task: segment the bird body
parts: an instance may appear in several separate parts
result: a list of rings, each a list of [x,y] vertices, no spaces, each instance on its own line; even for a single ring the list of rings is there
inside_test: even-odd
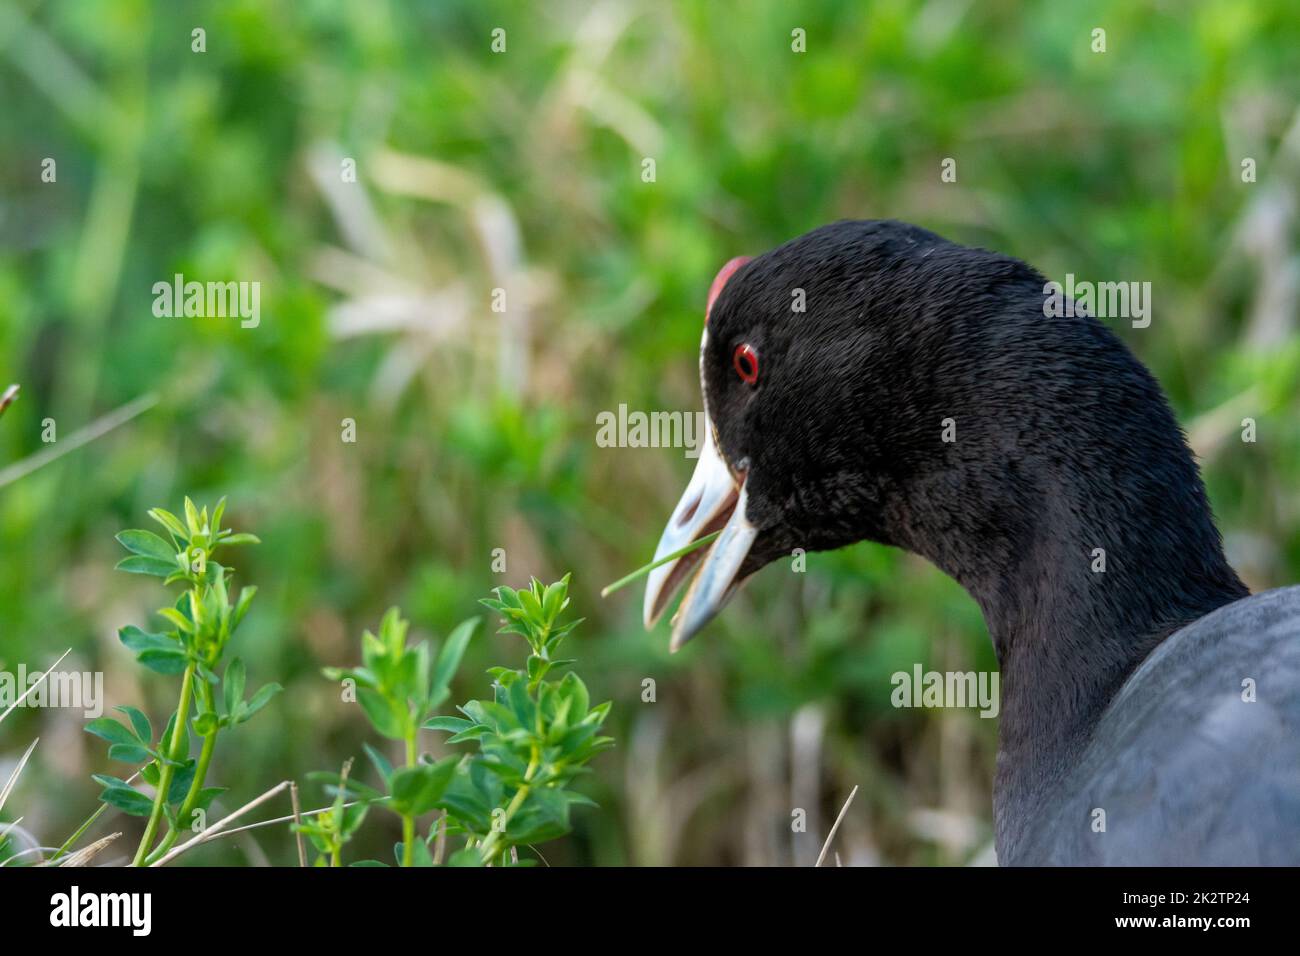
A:
[[[1300,588],[1252,598],[1226,560],[1195,462],[1157,381],[1103,323],[1081,312],[1065,318],[1044,307],[1053,285],[1020,260],[952,243],[924,229],[894,221],[849,221],[822,227],[761,255],[728,263],[711,290],[699,360],[708,434],[693,477],[664,531],[656,558],[719,530],[713,543],[654,570],[647,586],[646,621],[652,625],[679,584],[690,583],[674,622],[674,650],[700,630],[751,574],[795,549],[826,550],[869,539],[922,555],[962,584],[981,607],[1000,664],[1002,696],[993,812],[998,853],[1005,863],[1212,861],[1260,862],[1300,854],[1294,733],[1300,709],[1294,647],[1300,634]],[[1231,838],[1233,824],[1220,819],[1225,807],[1256,808],[1254,843]],[[1220,790],[1234,772],[1259,791],[1229,801]],[[1234,755],[1221,777],[1207,747],[1216,738]],[[1248,677],[1260,688],[1256,702],[1228,705]],[[1194,842],[1174,851],[1165,842],[1194,823]],[[1266,667],[1281,667],[1265,700]],[[1273,631],[1251,632],[1266,617]]]
[[[1043,800],[1041,813],[1030,807],[1007,808],[1012,817],[999,824],[1004,837],[998,856],[1006,864],[1132,865],[1300,865],[1300,586],[1294,586],[1266,592],[1232,603],[1183,628],[1160,644],[1122,687],[1097,724],[1080,756]]]

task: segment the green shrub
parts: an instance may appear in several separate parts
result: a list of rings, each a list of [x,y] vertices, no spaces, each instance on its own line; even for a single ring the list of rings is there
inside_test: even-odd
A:
[[[210,518],[206,507],[199,511],[187,496],[184,503],[185,522],[162,508],[148,512],[166,531],[168,540],[146,530],[124,530],[116,539],[132,554],[117,565],[119,570],[163,578],[164,586],[182,582],[188,586],[175,603],[156,612],[172,627],[159,632],[148,632],[131,624],[119,630],[119,638],[143,666],[162,675],[181,677],[178,704],[157,741],[149,718],[137,707],[116,707],[127,721],[104,717],[90,722],[85,730],[107,741],[109,759],[139,767],[129,780],[99,773],[92,777],[104,787],[100,797],[104,804],[149,819],[133,860],[135,867],[149,864],[166,853],[185,829],[202,827],[210,804],[225,788],[204,786],[219,732],[249,721],[282,687],[269,683],[245,700],[246,667],[237,656],[218,674],[226,649],[249,609],[257,588],[244,586],[233,603],[229,582],[233,571],[215,560],[219,548],[260,542],[254,535],[220,529],[226,501],[219,501]],[[137,775],[156,790],[152,798],[131,785]],[[190,726],[200,742],[198,757],[191,757]],[[168,829],[155,849],[153,845],[163,821]],[[85,831],[84,825],[65,847]]]
[[[320,854],[317,865],[340,865],[342,849],[362,823],[370,806],[379,804],[401,817],[403,838],[394,851],[400,866],[441,864],[448,839],[464,840],[445,860],[452,865],[531,863],[518,850],[569,833],[571,807],[593,802],[569,787],[594,756],[612,745],[612,739],[599,734],[610,707],[609,701],[592,707],[586,686],[572,670],[559,679],[547,679],[553,669],[574,663],[553,657],[562,641],[581,621],[558,623],[568,604],[568,577],[546,587],[534,579],[528,589],[496,588],[496,598],[481,602],[504,616],[501,632],[519,634],[531,649],[524,668],[493,667],[493,698],[469,701],[457,708],[462,716],[434,716],[449,695],[448,686],[478,621],[471,618],[456,628],[436,653],[428,641],[406,646],[407,623],[395,607],[384,616],[377,637],[368,632],[362,638],[362,666],[350,669],[326,669],[328,678],[348,682],[373,728],[385,738],[404,741],[405,763],[397,769],[371,745],[365,748],[382,785],[375,789],[350,778],[348,764],[339,775],[313,775],[327,781],[336,798],[332,809],[294,828],[307,835]],[[472,743],[475,751],[431,761],[418,756],[417,739],[420,728],[451,732],[448,744]],[[417,833],[417,818],[439,809],[443,816],[422,836]]]

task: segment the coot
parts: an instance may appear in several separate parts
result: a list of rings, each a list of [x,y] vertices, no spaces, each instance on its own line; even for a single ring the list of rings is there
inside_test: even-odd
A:
[[[749,575],[795,549],[825,550],[869,539],[923,555],[962,584],[980,605],[999,660],[1002,696],[994,801],[995,847],[1003,864],[1300,864],[1300,586],[1252,596],[1226,561],[1196,464],[1161,390],[1149,372],[1103,324],[1090,316],[1048,317],[1045,277],[1015,258],[954,244],[924,229],[895,221],[849,221],[818,229],[755,258],[731,260],[716,279],[709,297],[699,363],[708,431],[695,473],[663,534],[657,558],[719,529],[716,541],[653,572],[644,601],[647,627],[654,623],[678,586],[690,582],[672,628],[674,650],[698,633]]]

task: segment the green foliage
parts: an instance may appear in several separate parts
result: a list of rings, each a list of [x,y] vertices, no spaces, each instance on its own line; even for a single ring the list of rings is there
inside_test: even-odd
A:
[[[137,526],[138,502],[213,500],[229,489],[265,544],[237,552],[240,578],[263,586],[234,646],[254,673],[325,693],[318,672],[393,603],[440,635],[458,623],[457,603],[499,584],[485,557],[496,547],[549,580],[573,569],[572,598],[592,620],[569,639],[584,678],[616,698],[606,728],[621,742],[582,784],[606,809],[574,818],[582,836],[547,848],[551,863],[666,864],[799,860],[799,841],[756,839],[753,831],[791,754],[796,714],[817,726],[822,814],[859,782],[860,842],[887,864],[964,863],[979,847],[937,839],[912,824],[916,804],[959,810],[974,841],[988,839],[996,721],[888,705],[891,673],[921,660],[965,670],[997,668],[978,606],[935,568],[870,544],[761,571],[685,653],[669,657],[663,626],[648,636],[639,624],[637,585],[597,602],[597,588],[648,558],[694,464],[674,448],[597,448],[592,418],[603,409],[699,410],[698,348],[705,295],[720,264],[843,217],[899,217],[968,243],[1023,257],[1053,279],[1151,280],[1156,313],[1149,329],[1112,325],[1158,377],[1198,452],[1233,561],[1255,591],[1300,581],[1300,381],[1291,275],[1297,255],[1295,135],[1300,27],[1293,4],[1034,0],[1017,4],[763,0],[562,6],[483,0],[424,3],[201,3],[209,51],[190,52],[195,4],[124,1],[82,16],[82,4],[0,2],[4,232],[0,263],[0,387],[23,386],[0,420],[0,473],[69,447],[71,433],[152,392],[148,412],[0,489],[0,654],[6,666],[48,660],[66,647],[120,688],[122,656],[98,639],[107,609],[152,631],[130,577],[97,573],[113,544],[103,530]],[[302,703],[239,727],[240,799],[262,783],[338,766],[355,747],[352,709]],[[150,283],[180,274],[193,280],[262,280],[262,324],[151,316]],[[62,786],[38,759],[23,774],[51,828],[71,831],[94,807],[92,792]],[[382,826],[366,824],[349,852],[392,862]],[[41,714],[26,710],[4,723],[3,749],[37,734]],[[499,663],[492,640],[472,641],[461,675]],[[292,858],[291,834],[274,827],[258,836],[272,860]],[[211,843],[205,860],[241,863],[238,841]],[[333,146],[356,162],[357,183],[340,184]],[[1244,445],[1234,431],[1247,414],[1259,422],[1259,443]],[[493,55],[486,40],[495,25],[509,29],[509,53]],[[489,291],[509,285],[509,313],[491,313]],[[1109,27],[1109,52],[1089,51],[1093,27]],[[641,157],[658,158],[658,182],[639,181]],[[44,156],[58,158],[58,182],[37,180]],[[357,444],[338,441],[343,416],[358,421]],[[1257,159],[1258,183],[1240,181],[1243,155]],[[944,157],[958,159],[958,183],[939,181]],[[807,53],[790,51],[792,27],[807,29]],[[657,680],[659,703],[639,699],[644,679]],[[58,420],[58,443],[42,440],[45,418]],[[130,778],[127,764],[86,767]]]
[[[396,768],[373,747],[365,748],[383,787],[377,790],[348,780],[346,768],[340,776],[314,775],[330,784],[336,795],[332,811],[298,827],[320,852],[317,863],[339,865],[342,848],[355,833],[364,815],[352,812],[378,802],[402,818],[404,840],[395,847],[396,860],[405,867],[440,863],[446,835],[464,837],[464,844],[446,860],[455,865],[529,863],[518,858],[518,848],[558,838],[570,831],[570,807],[593,802],[568,787],[593,757],[612,746],[612,739],[598,734],[612,705],[608,702],[592,707],[585,684],[571,671],[558,680],[546,679],[552,669],[574,663],[552,657],[560,644],[582,619],[562,624],[558,620],[569,604],[567,577],[547,587],[535,579],[525,591],[498,587],[495,598],[481,601],[505,618],[500,632],[524,636],[531,651],[524,668],[492,667],[494,698],[469,701],[457,708],[463,717],[431,715],[448,698],[449,686],[477,622],[474,618],[456,627],[435,656],[427,640],[407,647],[407,623],[394,607],[383,617],[378,637],[366,631],[362,640],[363,665],[355,669],[326,668],[329,678],[355,682],[357,698],[375,731],[406,743],[406,765]],[[476,752],[430,761],[417,756],[416,737],[421,728],[452,733],[447,743],[473,743]],[[441,821],[422,838],[417,836],[415,819],[435,810],[443,810]]]
[[[131,624],[120,629],[119,638],[143,667],[166,676],[182,675],[178,707],[156,740],[149,717],[130,705],[116,707],[127,722],[105,717],[89,722],[86,731],[108,742],[108,759],[136,766],[138,777],[155,789],[152,798],[122,778],[101,774],[91,775],[103,788],[99,798],[104,804],[149,819],[133,863],[141,866],[161,856],[225,788],[203,786],[217,736],[221,730],[247,722],[281,690],[279,683],[266,684],[245,701],[246,670],[242,659],[234,657],[220,677],[216,672],[229,642],[248,612],[257,588],[243,587],[232,605],[228,582],[231,570],[216,561],[218,548],[260,541],[253,535],[220,528],[227,499],[220,499],[210,518],[206,506],[200,511],[187,496],[184,501],[184,521],[160,507],[148,512],[165,530],[170,542],[146,530],[127,530],[116,538],[132,555],[117,564],[119,570],[163,578],[164,585],[181,582],[188,585],[175,603],[156,612],[172,627],[153,634]],[[190,757],[189,711],[193,701],[196,713],[191,726],[201,741],[199,756]],[[168,830],[155,850],[153,840],[164,816]]]
[[[352,680],[356,686],[358,699],[376,730],[389,739],[405,740],[411,738],[423,722],[450,694],[448,683],[456,671],[478,620],[465,621],[452,632],[435,658],[427,642],[419,642],[413,649],[406,646],[408,625],[397,608],[391,608],[382,619],[378,637],[367,631],[362,636],[362,666],[354,669],[327,668],[325,674],[333,680]]]
[[[292,825],[291,829],[306,836],[319,852],[315,866],[339,866],[343,849],[366,818],[371,801],[379,798],[378,794],[368,788],[359,788],[354,784],[349,789],[348,776],[352,764],[348,760],[337,779],[334,801],[327,811],[307,818],[304,823]],[[348,803],[348,797],[354,793],[365,794],[359,801]]]

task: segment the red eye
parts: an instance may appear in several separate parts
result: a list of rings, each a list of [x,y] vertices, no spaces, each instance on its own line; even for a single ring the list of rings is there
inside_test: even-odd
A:
[[[733,356],[733,364],[736,372],[743,381],[750,385],[754,385],[757,381],[759,368],[757,352],[748,344],[741,344],[736,347]]]

